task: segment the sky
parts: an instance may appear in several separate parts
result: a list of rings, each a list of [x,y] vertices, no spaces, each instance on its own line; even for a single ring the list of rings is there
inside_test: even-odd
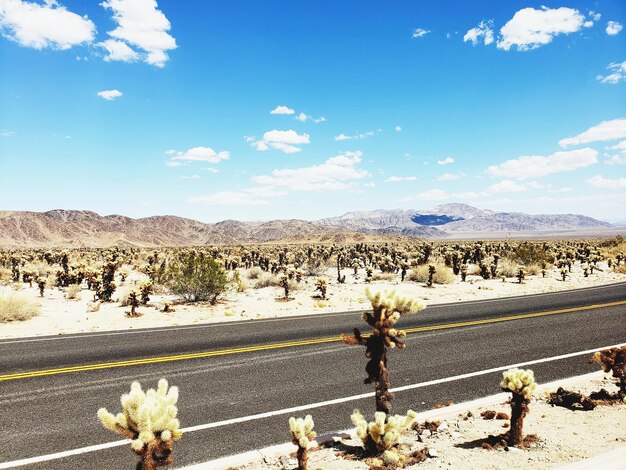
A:
[[[371,1],[117,0],[0,0],[0,210],[81,209],[133,217],[171,214],[213,223],[221,220],[316,219],[358,210],[391,209],[424,209],[457,201],[485,209],[532,213],[579,213],[610,221],[626,220],[626,21],[626,1]]]

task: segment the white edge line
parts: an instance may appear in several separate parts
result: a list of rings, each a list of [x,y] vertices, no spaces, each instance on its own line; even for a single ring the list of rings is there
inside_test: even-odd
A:
[[[183,433],[193,432],[277,416],[358,400],[374,396],[373,392],[362,394],[293,407],[236,418],[193,426],[181,429]],[[454,376],[400,387],[392,388],[391,392],[400,392],[463,379],[480,376],[517,367],[556,361],[573,357],[590,354],[600,350],[618,347],[626,346],[626,343],[599,347],[592,349],[524,362]],[[0,463],[0,470],[49,461],[67,457],[121,446],[130,443],[130,440],[119,440],[106,443],[23,459]],[[447,412],[454,412],[459,405],[455,405],[441,409]],[[431,410],[423,413],[425,415],[433,411],[438,412],[442,410]],[[479,401],[484,399],[474,400]]]
[[[161,327],[140,329],[133,331],[111,331],[88,333],[75,333],[61,334],[54,336],[23,338],[8,338],[0,339],[0,345],[30,342],[34,342],[53,341],[91,337],[107,336],[130,335],[149,333],[159,333],[175,331],[201,329],[230,326],[253,323],[255,324],[276,322],[285,320],[311,318],[316,318],[322,315],[326,318],[333,316],[341,316],[356,315],[360,313],[363,309],[344,312],[331,312],[323,314],[314,314],[292,315],[281,317],[253,319],[234,321],[228,321],[198,325],[184,325],[171,327],[165,326]],[[432,304],[427,305],[428,309],[443,308],[463,304],[476,304],[510,300],[522,297],[535,297],[555,295],[570,292],[577,292],[595,289],[601,289],[612,288],[625,282],[621,281],[615,283],[556,291],[539,293],[522,296],[511,296],[487,299],[482,299],[460,302],[455,302]]]

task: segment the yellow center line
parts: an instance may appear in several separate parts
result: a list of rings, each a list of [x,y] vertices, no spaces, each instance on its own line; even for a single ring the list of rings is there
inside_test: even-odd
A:
[[[51,369],[30,371],[0,375],[0,381],[4,381],[70,373],[122,367],[160,363],[245,353],[327,343],[340,342],[340,336],[332,336],[334,337],[318,338],[235,348],[157,357],[91,364]],[[540,312],[452,323],[410,328],[404,330],[407,334],[421,332],[456,328],[495,323],[582,311],[626,305],[626,301],[618,301],[608,303]]]

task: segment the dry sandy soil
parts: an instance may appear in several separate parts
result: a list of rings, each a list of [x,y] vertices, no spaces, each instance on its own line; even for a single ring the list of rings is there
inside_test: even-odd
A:
[[[510,408],[504,395],[492,405],[466,408],[446,413],[445,409],[438,411],[439,428],[432,433],[426,432],[420,435],[415,431],[409,431],[400,437],[400,447],[407,454],[427,447],[434,456],[425,461],[405,468],[414,470],[444,468],[506,469],[513,468],[519,470],[553,468],[599,455],[626,446],[626,404],[601,405],[590,411],[572,411],[568,409],[549,405],[547,401],[550,392],[556,389],[557,385],[551,384],[549,388],[539,387],[530,405],[530,410],[524,422],[524,435],[535,434],[539,439],[526,449],[504,448],[488,450],[474,444],[490,435],[500,435],[508,430],[504,425],[508,420],[486,420],[481,417],[482,411],[489,410],[510,414]],[[371,468],[365,461],[354,457],[361,447],[359,438],[343,439],[339,445],[312,449],[309,453],[309,470],[346,470]],[[574,383],[569,382],[566,388],[586,394],[604,388],[611,392],[618,390],[611,379],[601,373],[584,376]],[[296,467],[296,460],[293,454],[261,458],[239,467],[238,470],[272,470]],[[425,422],[418,417],[418,423]]]
[[[351,270],[342,270],[346,277],[346,284],[336,284],[336,270],[329,268],[325,275],[329,280],[327,299],[321,301],[315,294],[315,277],[305,277],[298,290],[291,293],[292,300],[284,301],[282,289],[274,287],[253,289],[253,280],[249,281],[251,287],[240,293],[230,290],[224,294],[216,305],[201,303],[175,305],[173,314],[160,312],[157,307],[164,300],[175,300],[172,296],[152,295],[149,305],[139,307],[140,317],[128,318],[124,313],[130,309],[115,302],[102,304],[98,312],[89,312],[89,303],[93,301],[93,293],[85,289],[80,292],[77,300],[66,300],[64,291],[58,288],[46,289],[44,297],[40,298],[36,286],[30,287],[26,284],[22,284],[0,287],[0,294],[13,290],[41,305],[41,314],[29,320],[0,323],[0,338],[9,338],[173,326],[311,314],[363,310],[370,306],[365,294],[364,272],[360,270],[355,278]],[[439,285],[429,288],[422,284],[410,281],[400,282],[399,275],[392,281],[374,281],[369,284],[372,289],[395,289],[400,293],[417,298],[427,305],[524,295],[601,285],[626,281],[626,275],[609,270],[605,263],[601,263],[602,272],[596,271],[588,277],[584,277],[580,265],[574,266],[572,273],[564,283],[560,278],[558,269],[549,270],[545,279],[540,276],[528,276],[523,284],[518,284],[516,279],[510,278],[504,282],[500,279],[483,280],[480,276],[468,275],[467,282],[461,282],[459,277],[451,284]],[[126,298],[131,287],[136,286],[146,277],[141,274],[133,272],[114,294],[113,299]],[[247,277],[244,270],[242,277]]]

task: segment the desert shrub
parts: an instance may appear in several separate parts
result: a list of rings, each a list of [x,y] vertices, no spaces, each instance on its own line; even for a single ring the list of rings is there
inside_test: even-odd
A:
[[[481,274],[481,270],[479,266],[476,264],[469,264],[467,270],[467,274],[473,276],[478,276]]]
[[[179,254],[178,258],[173,260],[167,268],[165,276],[165,285],[175,294],[190,302],[209,300],[213,305],[217,300],[220,294],[224,292],[228,282],[227,275],[221,265],[210,256],[200,252],[188,251]]]
[[[40,305],[19,294],[11,292],[7,290],[0,293],[0,323],[5,323],[13,321],[24,321],[39,315],[40,311]]]
[[[542,271],[540,264],[534,263],[531,264],[524,267],[527,275],[539,275]]]
[[[260,277],[258,278],[254,285],[254,288],[257,289],[268,287],[280,287],[280,282],[279,276],[265,273]]]
[[[263,274],[263,270],[260,268],[255,266],[255,267],[250,268],[247,273],[247,275],[248,279],[253,280],[259,279]]]
[[[246,291],[249,286],[248,280],[242,277],[240,273],[238,271],[234,271],[231,277],[231,278],[230,282],[234,285],[236,292],[241,293]]]
[[[454,282],[455,277],[451,269],[447,267],[442,263],[438,263],[434,265],[436,270],[433,276],[433,283],[438,284],[449,284]],[[407,278],[411,281],[422,283],[427,283],[429,279],[429,265],[419,265],[411,270]]]
[[[537,244],[525,242],[521,242],[513,251],[513,255],[511,256],[518,264],[522,264],[527,266],[534,263],[541,264],[541,262],[551,263],[553,256],[547,252],[541,244]]]
[[[624,274],[626,274],[626,264],[621,264],[618,266],[613,265],[614,272]]]
[[[79,295],[82,290],[80,286],[76,284],[71,284],[66,290],[65,294],[65,298],[69,300],[79,300],[80,296]]]
[[[504,276],[511,278],[516,276],[518,271],[518,264],[512,260],[507,258],[503,258],[498,264],[498,271],[499,275]]]
[[[396,274],[389,272],[377,272],[372,275],[371,280],[374,281],[388,281],[388,282],[397,280],[396,279]]]

